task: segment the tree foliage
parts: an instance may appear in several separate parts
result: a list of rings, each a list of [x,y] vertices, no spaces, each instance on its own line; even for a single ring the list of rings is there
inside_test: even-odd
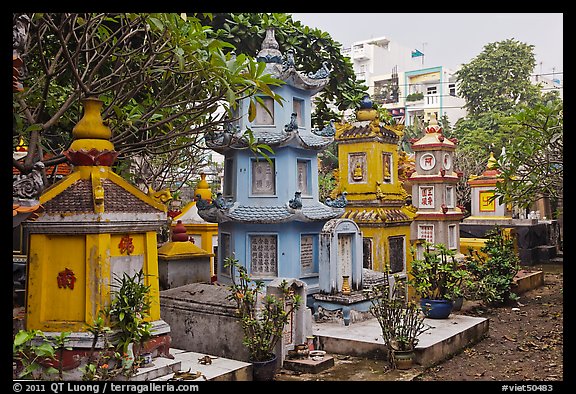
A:
[[[510,144],[506,148],[506,154],[500,157],[497,166],[502,172],[503,181],[497,184],[496,189],[501,201],[512,201],[523,207],[527,207],[533,202],[543,197],[556,198],[562,198],[563,194],[563,102],[556,97],[547,101],[530,105],[523,105],[517,113],[505,119],[505,126],[513,137]]]
[[[350,59],[341,55],[342,45],[332,39],[329,33],[303,25],[301,22],[293,20],[291,14],[281,13],[215,13],[212,19],[203,22],[211,26],[210,36],[233,44],[237,51],[254,57],[260,49],[266,28],[275,27],[275,37],[283,54],[289,49],[294,49],[297,69],[305,73],[314,72],[321,68],[324,62],[328,62],[331,72],[329,83],[315,99],[316,110],[312,117],[313,124],[320,129],[331,119],[338,115],[331,110],[327,103],[334,105],[338,110],[343,111],[350,108],[357,108],[363,96],[367,91],[367,87],[357,80]]]
[[[452,134],[459,140],[458,150],[455,157],[455,167],[462,171],[464,175],[457,186],[458,198],[465,205],[470,204],[470,189],[467,183],[469,176],[481,174],[485,169],[490,153],[498,157],[504,148],[508,156],[507,168],[503,167],[508,184],[502,185],[497,189],[500,199],[524,206],[536,200],[539,194],[556,195],[561,191],[561,167],[552,172],[549,164],[544,171],[542,155],[549,150],[558,151],[547,143],[551,130],[543,131],[544,123],[535,119],[561,119],[561,101],[551,93],[542,94],[540,86],[531,82],[530,76],[534,69],[535,61],[533,46],[511,39],[487,44],[479,55],[456,72],[459,85],[459,91],[466,101],[467,116],[457,121]],[[519,126],[527,117],[532,118],[532,125]],[[556,103],[550,107],[542,103],[552,100]],[[518,178],[514,177],[513,171],[520,171]],[[527,131],[532,129],[536,134],[532,134]],[[560,131],[559,141],[563,140]],[[554,174],[554,181],[549,177]],[[555,115],[549,111],[557,111]],[[534,130],[539,130],[539,136]]]
[[[530,76],[534,69],[536,63],[533,51],[534,46],[511,39],[487,44],[479,55],[456,72],[456,76],[458,80],[460,95],[466,99],[465,107],[470,116],[476,116],[495,111],[507,112],[512,110],[516,105],[537,94],[538,88],[530,82]]]
[[[227,110],[234,107],[238,101],[259,92],[270,95],[278,101],[282,99],[270,91],[269,86],[283,83],[265,74],[263,65],[246,55],[231,56],[232,44],[209,36],[208,29],[199,22],[211,15],[147,14],[120,13],[116,14],[35,13],[29,15],[31,19],[24,58],[27,71],[24,79],[25,91],[13,95],[13,126],[14,148],[21,138],[27,143],[29,154],[23,162],[13,161],[13,165],[24,174],[30,172],[34,163],[42,159],[44,151],[52,153],[56,156],[43,162],[46,166],[61,163],[67,159],[60,153],[69,146],[72,128],[81,116],[80,100],[87,96],[96,96],[104,101],[102,116],[113,132],[111,140],[119,154],[119,161],[137,155],[169,158],[175,152],[192,149],[197,153],[204,149],[202,137],[206,132],[221,128],[227,120]],[[201,154],[191,154],[191,158],[202,158]]]

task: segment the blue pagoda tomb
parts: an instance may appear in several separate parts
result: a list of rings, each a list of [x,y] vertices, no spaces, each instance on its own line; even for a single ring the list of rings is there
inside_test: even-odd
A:
[[[231,282],[230,268],[225,266],[225,258],[233,256],[245,267],[252,278],[262,280],[267,284],[278,278],[296,278],[306,284],[308,296],[319,291],[319,267],[320,233],[326,222],[339,217],[344,213],[345,197],[328,202],[331,206],[319,202],[318,185],[318,153],[333,142],[335,130],[330,124],[320,131],[311,129],[311,96],[322,90],[329,82],[329,70],[326,63],[315,73],[304,73],[296,69],[293,53],[290,49],[285,57],[280,51],[272,29],[268,29],[256,60],[266,63],[266,72],[286,83],[279,86],[271,86],[272,90],[286,101],[281,105],[270,97],[262,96],[254,120],[248,118],[248,99],[239,103],[238,114],[224,130],[206,136],[207,147],[224,155],[223,193],[210,202],[197,197],[198,214],[208,222],[218,223],[217,281],[226,284]],[[269,155],[269,160],[248,149],[247,131],[250,130],[255,140],[271,147],[274,153]]]

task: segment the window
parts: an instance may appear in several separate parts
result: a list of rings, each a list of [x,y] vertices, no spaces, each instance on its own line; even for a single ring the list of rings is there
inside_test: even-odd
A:
[[[420,186],[419,189],[419,207],[422,208],[433,208],[434,206],[434,187],[432,186]]]
[[[427,95],[433,95],[437,94],[437,86],[430,86],[432,87],[427,87]]]
[[[448,85],[449,91],[449,95],[452,96],[456,96],[456,85],[453,83]]]
[[[249,235],[250,250],[251,274],[257,277],[273,277],[277,275],[277,235]]]
[[[252,159],[251,178],[252,186],[251,190],[253,195],[276,195],[275,182],[275,172],[274,159],[271,159],[271,164],[268,160],[260,159],[261,160]]]
[[[363,268],[369,269],[373,269],[372,256],[372,239],[370,238],[363,238]]]
[[[220,246],[218,247],[219,255],[219,259],[221,266],[221,272],[227,276],[231,276],[231,266],[226,267],[225,265],[227,257],[231,257],[231,235],[227,233],[221,233],[219,238],[220,242]]]
[[[454,187],[452,186],[446,186],[445,192],[446,194],[445,199],[445,203],[448,208],[454,208]]]
[[[390,270],[392,274],[397,273],[404,272],[405,263],[404,252],[404,238],[405,237],[401,236],[388,237],[389,252],[390,264]]]
[[[383,153],[383,177],[384,183],[389,184],[393,182],[392,178],[393,170],[392,159],[392,155],[389,153]]]
[[[304,107],[303,100],[295,98],[293,100],[293,112],[297,114],[296,120],[299,127],[303,127],[304,125],[304,110],[303,112]]]
[[[301,271],[301,275],[306,275],[315,273],[316,271],[314,262],[317,248],[316,245],[316,235],[308,235],[302,234],[300,241],[300,255]]]
[[[297,182],[298,188],[302,193],[302,195],[311,195],[311,186],[309,181],[310,177],[311,169],[311,165],[310,160],[297,160]]]
[[[418,225],[418,239],[423,239],[430,243],[434,243],[434,225],[427,225],[421,224],[423,225]]]
[[[454,224],[448,226],[448,248],[451,249],[456,249],[456,225]]]
[[[264,106],[259,102],[256,103],[256,117],[254,121],[255,125],[274,125],[274,100],[269,97],[260,97],[264,104]]]
[[[234,161],[231,157],[225,160],[224,167],[224,179],[223,192],[224,196],[231,197],[233,196],[234,184],[233,186],[234,174]]]

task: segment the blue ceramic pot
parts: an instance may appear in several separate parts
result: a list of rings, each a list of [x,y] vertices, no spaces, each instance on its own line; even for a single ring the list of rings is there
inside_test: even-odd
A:
[[[438,319],[444,319],[448,317],[452,311],[453,307],[453,300],[434,300],[421,298],[420,305],[422,310],[424,314],[427,318]]]

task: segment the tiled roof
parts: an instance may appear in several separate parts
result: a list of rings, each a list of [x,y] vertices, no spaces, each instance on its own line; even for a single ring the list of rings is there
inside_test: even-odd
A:
[[[292,132],[287,132],[281,129],[276,128],[273,126],[269,128],[252,130],[253,137],[257,141],[272,147],[290,145],[295,145],[309,149],[321,149],[328,145],[333,141],[333,137],[320,136],[312,133],[307,130],[300,130]],[[224,138],[224,133],[215,135],[217,136],[212,140],[206,140],[207,147],[221,153],[230,149],[243,149],[248,146],[247,140],[235,137],[228,138]]]
[[[318,202],[312,205],[305,205],[301,209],[295,210],[289,208],[285,205],[277,206],[253,206],[241,205],[233,206],[228,209],[219,209],[214,207],[204,210],[199,210],[198,213],[202,218],[210,222],[225,222],[229,221],[249,223],[279,223],[291,221],[319,221],[328,220],[339,217],[344,213],[344,208],[330,208]]]
[[[337,140],[344,140],[355,139],[368,138],[381,139],[385,142],[390,142],[394,143],[398,141],[399,137],[394,131],[390,130],[383,126],[380,127],[378,132],[374,132],[370,121],[361,121],[353,124],[351,128],[347,128],[337,135]]]
[[[79,179],[68,188],[53,198],[47,201],[43,205],[46,213],[94,213],[94,207],[91,179]],[[157,213],[159,210],[130,193],[120,186],[108,179],[102,179],[102,185],[104,189],[104,204],[106,212],[126,212]]]
[[[404,212],[400,209],[395,209],[380,208],[376,209],[361,209],[347,210],[342,217],[347,218],[359,223],[375,223],[398,222],[411,221],[412,219]]]

